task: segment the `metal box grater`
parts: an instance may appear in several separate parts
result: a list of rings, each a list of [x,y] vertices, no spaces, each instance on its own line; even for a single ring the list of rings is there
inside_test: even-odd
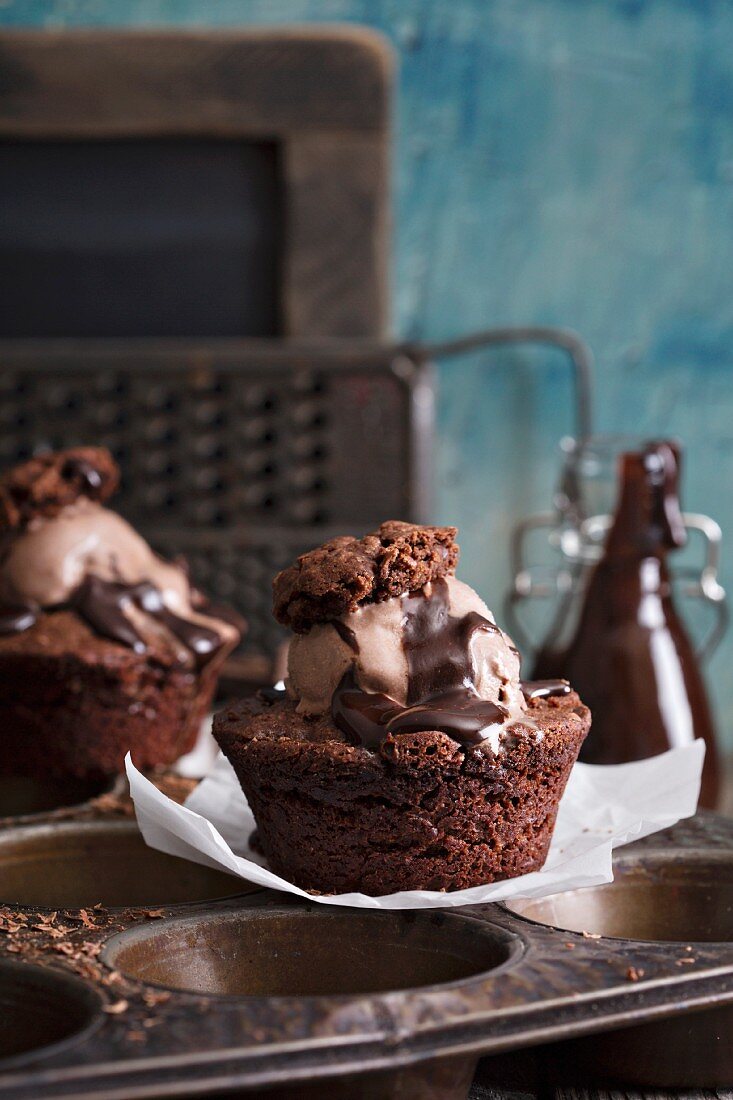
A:
[[[432,362],[504,345],[537,345],[562,351],[574,375],[575,431],[580,439],[591,431],[590,350],[574,333],[552,328],[499,328],[440,344],[394,344],[344,338],[312,341],[234,340],[0,341],[0,467],[5,468],[39,450],[83,444],[104,444],[116,455],[123,473],[122,490],[112,503],[166,556],[185,555],[193,578],[212,598],[230,603],[246,616],[250,630],[229,671],[239,679],[268,680],[276,651],[285,634],[271,616],[271,578],[298,554],[338,534],[365,532],[389,517],[424,522],[429,518],[435,394]]]

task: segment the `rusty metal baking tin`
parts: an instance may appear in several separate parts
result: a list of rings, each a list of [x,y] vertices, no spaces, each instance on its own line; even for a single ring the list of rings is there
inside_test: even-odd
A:
[[[433,929],[438,956],[446,954],[440,943],[449,943],[464,957],[475,933],[477,941],[495,933],[504,943],[496,969],[452,983],[380,993],[327,996],[243,997],[177,992],[155,1010],[161,1022],[144,1033],[144,1042],[130,1040],[141,1025],[143,1010],[131,1001],[127,1013],[102,1017],[101,1025],[0,1075],[0,1097],[15,1100],[43,1097],[125,1097],[199,1094],[234,1088],[246,1089],[379,1071],[436,1059],[470,1063],[479,1056],[624,1027],[620,1040],[633,1051],[633,1035],[661,1020],[661,1039],[647,1051],[647,1069],[661,1058],[660,1047],[676,1033],[663,1027],[664,1018],[689,1013],[691,1043],[707,1038],[695,1033],[695,1020],[722,1030],[714,1075],[730,1075],[733,1022],[733,916],[729,913],[727,941],[691,943],[589,937],[531,922],[495,905],[450,912],[384,914],[326,908],[262,891],[238,899],[165,908],[170,916],[123,932],[105,947],[103,956],[120,963],[119,944],[138,945],[147,931],[157,936],[184,927],[195,937],[197,921],[205,921],[213,931],[239,912],[243,919],[279,913],[323,923],[331,968],[339,965],[341,941],[353,948],[354,936],[340,939],[333,922],[354,930],[367,951],[379,949],[379,937],[359,938],[357,929],[379,920],[406,931],[419,925],[423,951]],[[733,881],[733,822],[710,815],[701,816],[619,852],[626,882],[636,874],[643,885],[640,914],[645,919],[654,903],[655,862],[679,867],[691,880],[692,913],[699,903],[702,922],[709,912],[711,892],[728,888],[718,913],[723,932]],[[105,943],[126,924],[123,914],[110,915],[109,927],[89,937]],[[702,890],[692,871],[704,865],[715,872]],[[617,910],[633,920],[633,894]],[[447,1086],[441,1096],[461,1095]],[[109,989],[97,989],[109,1000]]]

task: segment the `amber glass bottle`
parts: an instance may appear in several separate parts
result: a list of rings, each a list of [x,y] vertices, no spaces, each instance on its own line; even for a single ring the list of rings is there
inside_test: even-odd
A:
[[[695,650],[674,605],[666,555],[685,543],[685,529],[680,511],[678,490],[680,453],[674,443],[660,442],[621,456],[618,502],[601,557],[588,580],[574,631],[568,642],[555,646],[551,634],[537,655],[532,678],[567,677],[593,712],[593,725],[580,757],[592,763],[617,763],[647,757],[702,737],[707,744],[700,805],[713,808],[718,797],[719,769],[710,706]]]

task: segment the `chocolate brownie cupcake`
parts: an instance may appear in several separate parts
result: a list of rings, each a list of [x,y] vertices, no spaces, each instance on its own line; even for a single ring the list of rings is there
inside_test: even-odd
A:
[[[201,722],[210,705],[221,663],[240,640],[242,623],[233,612],[212,607],[190,584],[184,564],[163,561],[122,517],[103,506],[118,486],[119,472],[110,454],[103,449],[82,448],[36,457],[0,478],[0,775],[99,777],[119,772],[129,749],[138,768],[170,763],[192,748]]]
[[[546,858],[561,795],[590,725],[590,713],[565,681],[521,684],[518,652],[476,593],[453,576],[459,553],[454,528],[423,527],[391,521],[363,539],[338,538],[305,555],[274,579],[275,617],[293,630],[285,692],[265,692],[217,714],[213,732],[236,772],[257,821],[259,841],[272,869],[307,890],[381,895],[406,889],[458,890],[539,870]]]

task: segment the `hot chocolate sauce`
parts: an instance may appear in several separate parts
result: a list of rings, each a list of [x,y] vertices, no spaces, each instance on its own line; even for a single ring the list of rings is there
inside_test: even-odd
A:
[[[340,620],[333,620],[331,624],[342,639],[356,655],[359,653],[359,645],[356,634],[353,630]]]
[[[521,681],[520,686],[525,699],[529,701],[534,699],[556,697],[567,695],[572,690],[568,681],[563,679],[548,679],[545,680]]]
[[[207,663],[222,647],[223,639],[219,633],[203,625],[178,616],[167,607],[158,588],[150,582],[131,584],[108,581],[90,574],[72,595],[68,604],[46,609],[52,611],[68,607],[74,610],[99,634],[141,653],[146,652],[148,647],[125,613],[124,606],[130,603],[166,627],[194,655],[198,668]],[[36,623],[40,609],[29,604],[6,604],[0,605],[0,636],[24,632]]]
[[[409,593],[402,597],[404,620],[402,644],[407,658],[408,670],[408,705],[473,682],[474,672],[470,646],[473,635],[477,632],[498,633],[499,628],[477,612],[471,612],[460,618],[450,616],[449,588],[445,580],[441,579],[417,593]]]
[[[442,578],[418,593],[409,593],[402,597],[403,619],[402,643],[408,666],[407,706],[402,706],[385,694],[365,692],[359,688],[352,669],[347,672],[335,692],[332,703],[332,717],[338,727],[366,748],[377,750],[387,735],[436,730],[447,734],[463,745],[480,746],[491,730],[502,727],[509,713],[501,706],[478,696],[474,682],[475,676],[471,651],[471,639],[477,631],[499,633],[499,627],[474,611],[462,617],[451,617],[448,585]],[[356,637],[352,641],[339,629],[352,633],[343,623],[333,623],[339,633],[357,653]]]
[[[221,648],[222,638],[218,633],[203,625],[181,618],[167,607],[158,588],[149,582],[141,582],[134,585],[103,580],[94,576],[88,576],[72,596],[70,606],[82,616],[96,632],[131,648],[137,652],[146,652],[147,646],[124,612],[125,605],[130,603],[167,628],[194,656],[198,665],[203,665]]]
[[[671,443],[659,442],[621,456],[619,501],[601,558],[589,577],[576,624],[568,620],[568,608],[564,609],[536,660],[534,676],[567,677],[593,714],[592,728],[579,756],[592,763],[616,763],[646,758],[701,736],[707,746],[700,803],[711,808],[716,802],[718,782],[714,728],[702,674],[691,641],[674,605],[667,562],[667,553],[685,543],[685,530],[678,502],[679,449]]]
[[[509,712],[499,705],[480,698],[467,688],[457,688],[432,697],[423,702],[401,710],[387,723],[387,732],[393,734],[438,730],[445,733],[462,744],[468,746],[479,746],[484,742],[492,729],[502,729]]]
[[[101,491],[103,482],[101,474],[90,462],[83,458],[77,456],[68,458],[61,471],[61,476],[68,480],[78,478],[84,487],[85,493],[90,499],[95,499]]]
[[[500,706],[477,696],[467,688],[458,688],[432,697],[421,703],[405,708],[385,694],[365,692],[358,687],[353,672],[349,671],[344,677],[334,695],[332,706],[332,716],[336,725],[361,745],[373,751],[377,750],[387,736],[427,731],[442,731],[465,746],[481,746],[491,728],[502,728],[509,712]]]
[[[68,604],[99,634],[141,653],[146,651],[145,643],[133,626],[123,609],[125,602],[134,600],[135,589],[129,585],[116,582],[109,582],[90,575],[74,592]]]
[[[275,687],[264,687],[257,690],[257,697],[269,705],[284,701],[287,697],[287,692],[283,689]]]
[[[387,726],[391,718],[399,714],[403,709],[397,702],[385,694],[365,692],[358,685],[351,669],[345,674],[335,692],[332,701],[332,717],[336,725],[356,743],[373,751],[377,750],[387,735]]]
[[[107,581],[95,576],[88,576],[72,595],[67,606],[75,611],[99,634],[141,653],[146,652],[148,647],[125,613],[125,603],[131,603],[166,627],[194,655],[198,668],[202,666],[217,653],[223,643],[221,635],[208,627],[182,618],[167,608],[157,587],[146,581],[134,585]],[[24,632],[36,623],[40,609],[29,604],[6,604],[0,605],[0,636]],[[46,610],[62,610],[62,605]]]
[[[5,603],[0,606],[0,636],[5,635],[24,632],[36,623],[39,609],[29,604],[20,603],[16,604]]]

